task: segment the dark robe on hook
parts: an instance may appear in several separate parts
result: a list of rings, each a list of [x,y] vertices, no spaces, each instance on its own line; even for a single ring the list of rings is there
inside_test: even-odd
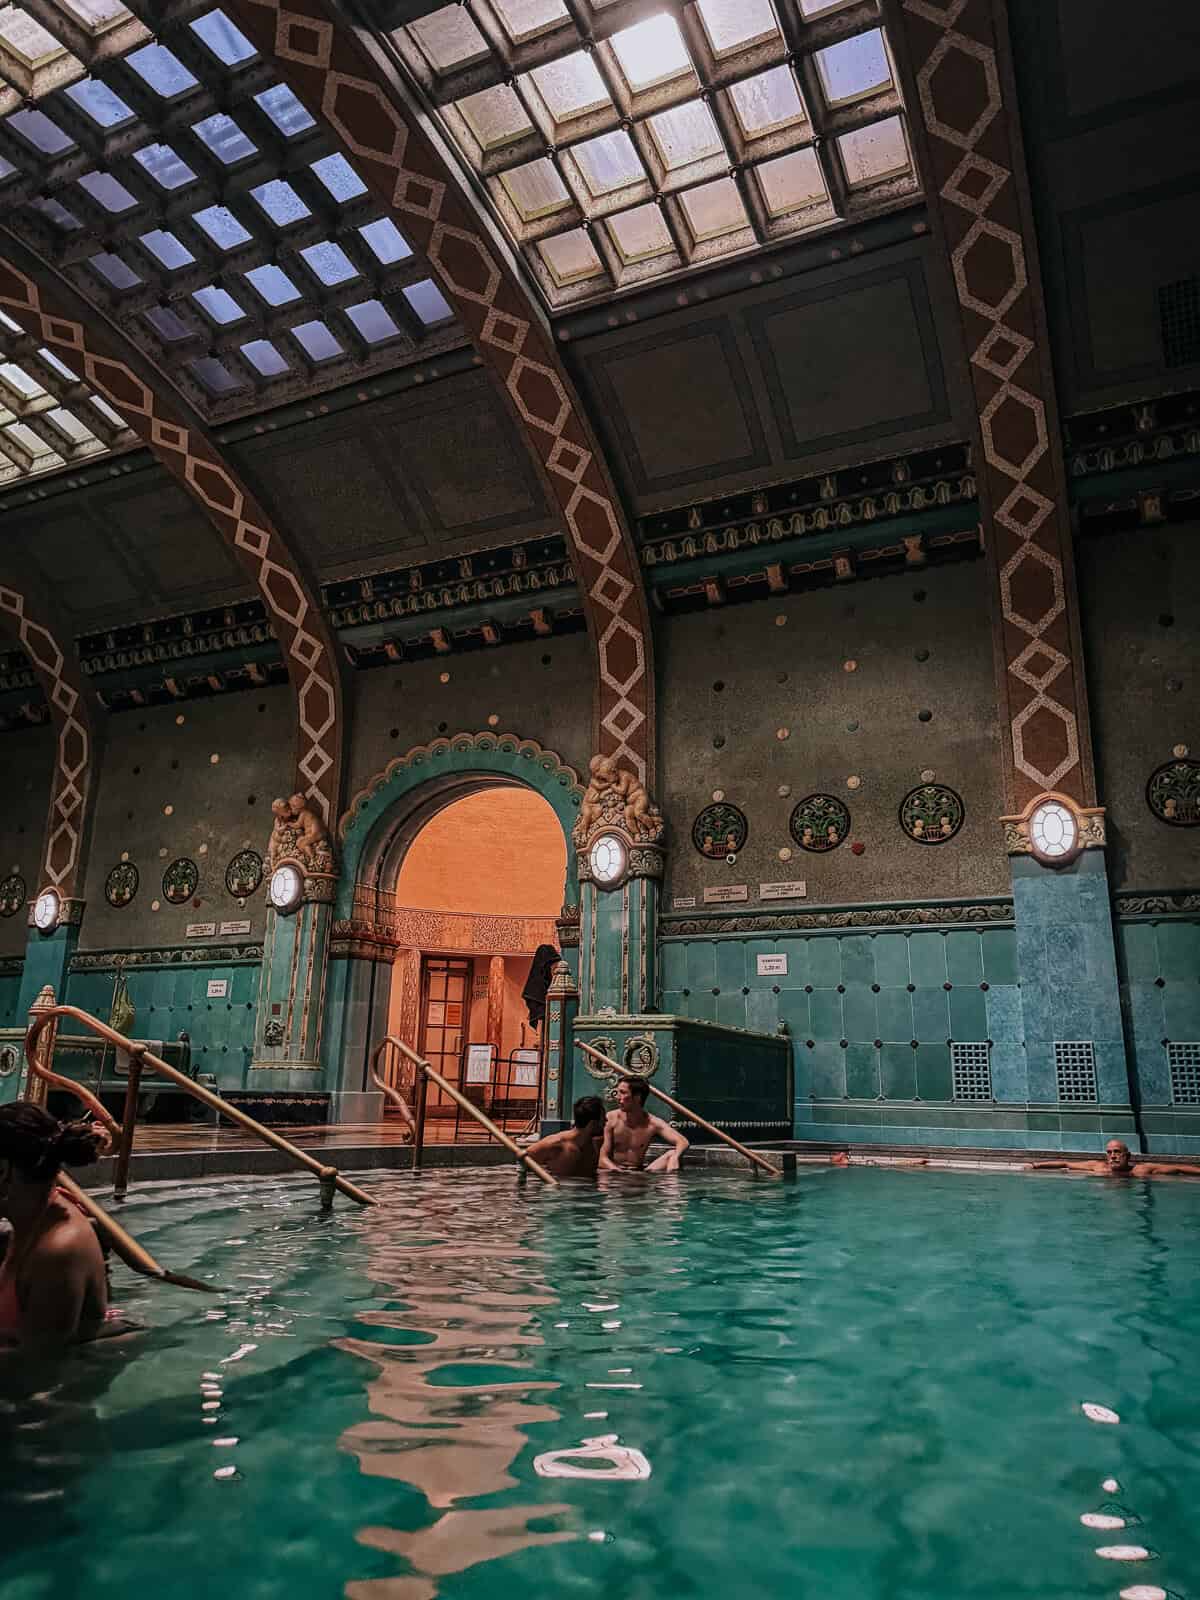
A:
[[[547,994],[555,966],[561,958],[559,951],[551,945],[543,944],[538,946],[533,956],[528,976],[522,992],[522,997],[526,1005],[530,1023],[534,1028],[540,1028],[545,1015]]]

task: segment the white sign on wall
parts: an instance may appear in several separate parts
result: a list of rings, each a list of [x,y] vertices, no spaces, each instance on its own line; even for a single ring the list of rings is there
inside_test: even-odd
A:
[[[512,1055],[513,1072],[512,1079],[513,1085],[519,1087],[538,1087],[540,1073],[540,1055],[537,1049],[517,1049]]]
[[[788,957],[786,953],[757,954],[757,975],[761,976],[772,975],[788,975]]]
[[[807,894],[807,885],[805,880],[760,883],[759,890],[760,899],[769,900],[796,898],[804,898]]]
[[[221,998],[226,998],[228,991],[228,979],[209,979],[207,985],[207,995],[208,999]]]
[[[749,897],[748,892],[748,885],[743,884],[705,887],[703,891],[703,901],[707,904],[747,901]]]
[[[494,1046],[488,1042],[483,1044],[472,1044],[468,1046],[464,1080],[466,1084],[482,1085],[490,1083],[492,1075],[492,1065]]]
[[[696,898],[693,894],[683,896],[674,896],[672,903],[673,910],[693,909],[696,905]]]
[[[238,920],[224,921],[220,923],[219,930],[220,935],[241,935],[251,933],[251,920]]]
[[[185,935],[188,939],[215,937],[217,928],[215,921],[207,923],[195,923],[186,925]]]

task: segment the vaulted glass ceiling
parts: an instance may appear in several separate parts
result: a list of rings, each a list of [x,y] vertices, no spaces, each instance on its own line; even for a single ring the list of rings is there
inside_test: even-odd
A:
[[[360,176],[222,9],[191,5],[172,21],[156,21],[154,34],[118,0],[26,0],[0,8],[0,239],[5,227],[58,267],[86,298],[102,307],[210,420],[226,419],[430,356],[463,343],[463,335],[424,263],[370,195]],[[97,439],[111,443],[88,417]]]
[[[653,10],[642,0],[461,0],[395,30],[392,36],[412,74],[525,256],[551,307],[563,307],[895,206],[917,189],[904,115],[877,0],[666,0]]]

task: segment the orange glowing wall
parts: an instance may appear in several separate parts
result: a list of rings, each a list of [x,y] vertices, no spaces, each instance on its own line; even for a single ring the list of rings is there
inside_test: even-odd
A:
[[[513,787],[483,790],[453,803],[430,819],[405,855],[396,887],[397,904],[422,909],[523,916],[557,916],[562,906],[566,867],[566,842],[558,820],[548,804],[531,790]]]

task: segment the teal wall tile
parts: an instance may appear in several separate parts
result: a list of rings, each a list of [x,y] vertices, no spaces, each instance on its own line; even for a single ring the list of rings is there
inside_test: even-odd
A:
[[[724,1025],[744,1029],[747,1025],[747,997],[743,996],[740,989],[730,992],[723,991],[717,1000],[716,1020]]]
[[[25,1022],[24,1018],[18,1019],[18,1003],[21,987],[21,974],[19,973],[0,975],[0,1027],[14,1027]]]
[[[842,1036],[852,1041],[871,1041],[878,1036],[877,1030],[876,997],[869,987],[848,987],[846,993],[842,998],[842,1023],[844,1032]]]
[[[848,936],[839,939],[841,954],[841,980],[848,988],[853,985],[867,986],[876,981],[872,942],[869,936]]]
[[[811,1093],[819,1099],[842,1098],[846,1092],[846,1078],[844,1053],[836,1042],[818,1040],[812,1050],[808,1052],[810,1059]]]
[[[759,939],[744,941],[745,961],[745,984],[752,988],[770,988],[774,985],[784,986],[786,979],[783,975],[759,975],[757,969],[757,957],[761,954],[788,954],[789,977],[793,961],[792,953],[788,947],[791,942],[787,940]]]
[[[811,1036],[809,996],[801,990],[782,991],[778,997],[771,997],[777,999],[780,1019],[787,1022],[790,1037],[801,1040]]]
[[[1156,1042],[1166,1035],[1166,1026],[1163,1001],[1164,991],[1150,982],[1131,982],[1125,987],[1124,994],[1127,1018],[1135,1038],[1152,1040]]]
[[[803,981],[817,988],[836,986],[841,980],[840,939],[836,936],[819,936],[805,939],[801,965],[804,975]]]
[[[1159,970],[1154,976],[1161,976],[1169,981],[1178,979],[1194,983],[1200,976],[1200,924],[1180,920],[1156,924]]]
[[[991,1075],[993,1096],[998,1101],[1010,1103],[1028,1100],[1027,1069],[1024,1049],[1019,1043],[995,1042],[990,1052]]]
[[[986,995],[977,988],[956,988],[950,995],[950,1037],[957,1040],[982,1040],[992,1036],[988,1033]]]
[[[681,990],[675,990],[667,989],[662,992],[661,1002],[664,1014],[685,1016],[690,1015],[689,1007],[689,997],[685,998]]]
[[[901,933],[884,933],[872,936],[875,981],[883,987],[895,987],[902,988],[910,981],[908,955],[909,940]]]
[[[1168,1052],[1158,1039],[1134,1039],[1133,1055],[1143,1106],[1156,1105],[1170,1105],[1172,1098]]]
[[[883,1041],[908,1042],[914,1036],[911,998],[905,989],[884,988],[875,996],[877,1017],[878,1035]]]
[[[736,988],[740,989],[746,982],[746,954],[744,942],[738,939],[725,939],[716,943],[715,958],[715,984],[724,991]]]
[[[910,981],[919,988],[943,984],[947,979],[946,954],[946,938],[940,932],[913,933],[909,938]]]
[[[1050,1038],[1027,1035],[1025,1040],[1028,1082],[1028,1100],[1040,1104],[1057,1103],[1057,1081],[1055,1068],[1053,1043]]]
[[[979,933],[974,930],[951,931],[945,938],[948,980],[956,985],[977,984],[984,979],[982,948]]]
[[[1004,1041],[1021,1041],[1024,1029],[1020,990],[1013,984],[991,986],[984,996],[987,1025],[986,1036],[997,1043]]]
[[[922,1100],[945,1101],[952,1099],[952,1077],[949,1046],[943,1044],[923,1042],[918,1050],[911,1053],[915,1056],[917,1093]]]
[[[683,987],[691,988],[694,994],[699,989],[710,989],[716,984],[716,944],[711,941],[694,941],[687,944],[687,959],[686,964],[687,980]]]
[[[885,1043],[880,1053],[881,1092],[888,1099],[912,1100],[916,1093],[916,1053],[909,1045]]]
[[[752,989],[750,994],[746,998],[746,1026],[755,1031],[775,1033],[780,1019],[780,998],[772,993],[770,989]]]
[[[815,989],[810,998],[810,1028],[812,1036],[818,1040],[827,1039],[837,1040],[844,1037],[842,1014],[842,998],[835,989]]]
[[[1200,983],[1194,973],[1189,979],[1168,979],[1162,989],[1165,1036],[1176,1041],[1200,1041]]]
[[[693,988],[687,1002],[686,1015],[702,1020],[716,1021],[717,997],[713,995],[711,986],[698,989]]]
[[[1117,933],[1118,945],[1123,970],[1129,981],[1152,980],[1159,975],[1159,961],[1156,925],[1149,923],[1118,923]]]
[[[949,995],[940,987],[936,989],[917,989],[912,996],[914,1030],[912,1036],[919,1041],[944,1041],[951,1037],[949,1013]]]
[[[878,1053],[871,1044],[851,1043],[845,1053],[846,1092],[847,1098],[873,1100],[878,1097],[880,1090]]]
[[[687,986],[687,944],[678,940],[663,942],[660,951],[660,972],[663,990],[678,991]]]
[[[985,930],[979,935],[984,972],[984,979],[993,985],[1014,985],[1018,980],[1017,946],[1015,930],[1010,928]]]

